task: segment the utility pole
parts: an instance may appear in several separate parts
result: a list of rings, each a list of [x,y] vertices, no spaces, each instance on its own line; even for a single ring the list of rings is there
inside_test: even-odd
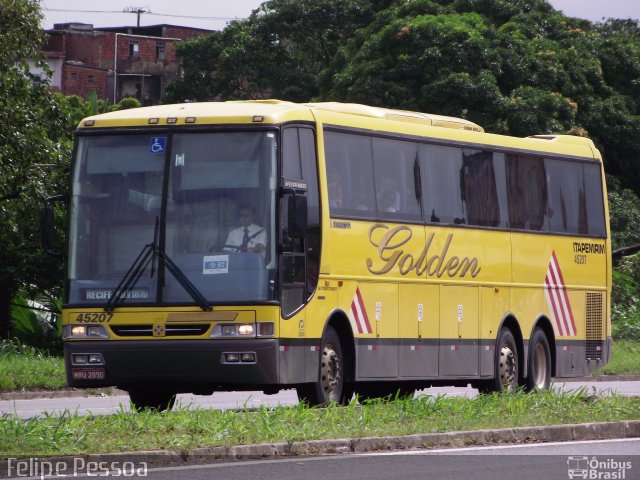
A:
[[[147,7],[127,7],[123,9],[124,14],[125,13],[133,13],[137,15],[137,25],[139,28],[140,24],[140,18],[141,14],[146,13],[151,13],[149,8]]]

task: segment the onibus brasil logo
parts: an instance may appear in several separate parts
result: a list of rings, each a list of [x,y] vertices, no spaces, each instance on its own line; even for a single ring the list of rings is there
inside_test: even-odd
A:
[[[596,457],[580,456],[569,456],[567,460],[568,475],[569,479],[580,478],[580,479],[617,480],[625,480],[627,471],[632,469],[632,461],[617,460],[612,458],[600,459]]]

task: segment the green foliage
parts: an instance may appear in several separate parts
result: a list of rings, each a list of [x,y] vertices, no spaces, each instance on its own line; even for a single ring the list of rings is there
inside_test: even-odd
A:
[[[640,372],[640,342],[631,340],[619,339],[613,342],[612,355],[610,362],[601,369],[596,372],[597,375],[638,375]]]
[[[26,345],[15,339],[0,341],[0,379],[0,391],[31,390],[40,390],[44,389],[51,390],[63,388],[66,383],[63,358],[49,355],[46,350],[40,350],[32,346]]]
[[[295,101],[306,101],[318,94],[317,77],[326,64],[330,62],[340,45],[344,44],[357,29],[368,24],[376,13],[393,2],[389,0],[272,0],[262,4],[248,19],[230,23],[224,31],[191,40],[178,46],[178,54],[183,58],[184,77],[173,82],[164,93],[164,100],[170,102],[193,100],[279,98]]]
[[[442,396],[425,396],[404,400],[368,401],[359,406],[355,400],[345,407],[309,408],[303,405],[237,410],[192,409],[180,408],[161,414],[149,411],[138,413],[122,410],[114,415],[85,416],[77,413],[65,412],[61,415],[48,415],[24,420],[10,414],[0,415],[0,456],[48,456],[142,450],[167,449],[181,452],[190,448],[254,444],[288,443],[320,439],[354,438],[517,427],[632,420],[640,419],[640,398],[615,395],[594,396],[583,390],[576,392],[542,392],[530,394],[519,392],[508,395],[480,395],[472,399]],[[449,444],[445,436],[440,437],[444,445]]]
[[[11,315],[14,338],[20,343],[44,350],[60,352],[62,347],[61,340],[56,314],[60,310],[53,311],[42,304],[30,301],[18,295],[12,302],[11,307]]]
[[[114,106],[114,110],[124,110],[134,108],[138,108],[141,106],[140,101],[135,98],[131,98],[130,97],[126,98],[123,98],[119,103]]]
[[[612,334],[615,339],[624,339],[640,341],[640,305],[638,301],[639,292],[638,287],[639,283],[631,276],[614,270],[613,275],[612,304]]]
[[[30,77],[27,64],[19,60],[26,58],[38,59],[43,36],[38,23],[41,17],[38,2],[33,0],[17,0],[0,4],[0,22],[4,31],[0,37],[0,243],[0,275],[3,279],[3,287],[0,291],[0,337],[8,337],[10,333],[10,320],[9,303],[19,290],[27,292],[60,290],[62,275],[61,262],[47,256],[40,247],[40,234],[37,222],[41,199],[51,193],[65,193],[68,177],[68,167],[70,144],[63,113],[55,95],[50,92],[46,85],[34,83]]]
[[[16,62],[29,58],[38,58],[40,53],[39,47],[44,40],[44,33],[40,28],[40,22],[43,17],[40,10],[39,2],[32,0],[1,0],[0,5],[0,23],[2,27],[2,35],[0,35],[0,71],[4,73]]]
[[[615,339],[624,339],[640,341],[640,254],[636,254],[628,257],[623,257],[613,272],[612,307],[612,333]]]
[[[621,177],[624,185],[640,193],[640,81],[640,27],[632,20],[610,20],[602,24],[566,17],[544,0],[386,0],[367,2],[360,0],[272,0],[263,4],[246,20],[231,23],[225,30],[181,44],[178,51],[184,60],[184,78],[175,80],[166,91],[165,101],[265,98],[269,97],[295,101],[321,100],[354,102],[458,116],[480,123],[487,131],[522,136],[546,133],[588,134],[605,156],[607,172]]]
[[[636,244],[640,244],[640,199],[634,191],[622,187],[620,181],[611,176],[607,176],[608,198],[610,214],[610,226],[612,234],[612,241],[614,250],[619,248]]]
[[[43,294],[50,297],[61,297],[63,275],[61,260],[48,256],[40,246],[41,233],[38,222],[42,199],[53,194],[67,195],[72,134],[82,117],[111,109],[105,102],[94,99],[86,102],[76,97],[66,97],[52,92],[46,83],[35,83],[30,75],[26,59],[38,60],[44,36],[39,24],[41,18],[39,2],[35,0],[0,1],[0,23],[2,27],[0,38],[0,246],[0,277],[4,279],[0,294],[0,338],[9,338],[11,334],[11,317],[15,319],[17,332],[32,344],[40,344],[48,340],[46,336],[39,340],[28,315],[9,308],[10,303],[18,294],[30,299]],[[124,99],[116,108],[127,108],[140,105]],[[59,208],[56,220],[60,226],[64,225],[64,208]]]

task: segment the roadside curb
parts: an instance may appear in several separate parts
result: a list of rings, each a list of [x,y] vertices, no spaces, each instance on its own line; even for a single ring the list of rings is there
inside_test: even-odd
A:
[[[164,450],[112,453],[57,457],[38,457],[41,461],[45,459],[51,463],[62,462],[67,465],[122,465],[126,462],[145,462],[147,467],[179,466],[186,463],[196,463],[253,459],[264,459],[280,457],[332,455],[415,449],[427,449],[439,447],[458,447],[521,443],[536,443],[640,437],[640,420],[628,421],[524,427],[502,429],[420,434],[402,436],[368,437],[349,439],[316,440],[221,447],[203,447],[180,451]],[[0,474],[7,463],[3,461],[0,465]]]
[[[93,397],[101,397],[123,395],[127,395],[127,392],[113,388],[105,388],[103,389],[84,390],[76,389],[48,390],[42,391],[24,391],[0,392],[0,401],[21,400],[44,399],[64,398]]]
[[[599,375],[595,376],[564,378],[560,379],[561,383],[582,382],[588,381],[591,382],[602,382],[625,381],[640,381],[640,375]]]
[[[33,391],[22,391],[0,392],[0,401],[15,400],[48,399],[51,398],[68,398],[104,396],[110,396],[129,395],[125,391],[110,387],[108,388],[91,390],[73,389]],[[603,375],[592,377],[581,377],[565,378],[561,379],[561,383],[584,382],[603,382],[626,381],[640,381],[640,375]]]

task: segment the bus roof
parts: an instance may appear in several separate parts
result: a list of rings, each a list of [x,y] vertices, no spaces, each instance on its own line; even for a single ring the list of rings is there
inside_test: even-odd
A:
[[[278,124],[293,121],[305,121],[354,127],[364,129],[438,138],[477,145],[487,145],[600,159],[600,154],[589,138],[565,135],[537,135],[525,138],[520,138],[484,133],[483,127],[464,119],[417,112],[382,108],[350,103],[324,102],[302,104],[276,100],[251,100],[247,101],[205,102],[162,105],[116,111],[89,117],[80,122],[77,130],[84,131],[101,128],[189,125],[244,124]]]

